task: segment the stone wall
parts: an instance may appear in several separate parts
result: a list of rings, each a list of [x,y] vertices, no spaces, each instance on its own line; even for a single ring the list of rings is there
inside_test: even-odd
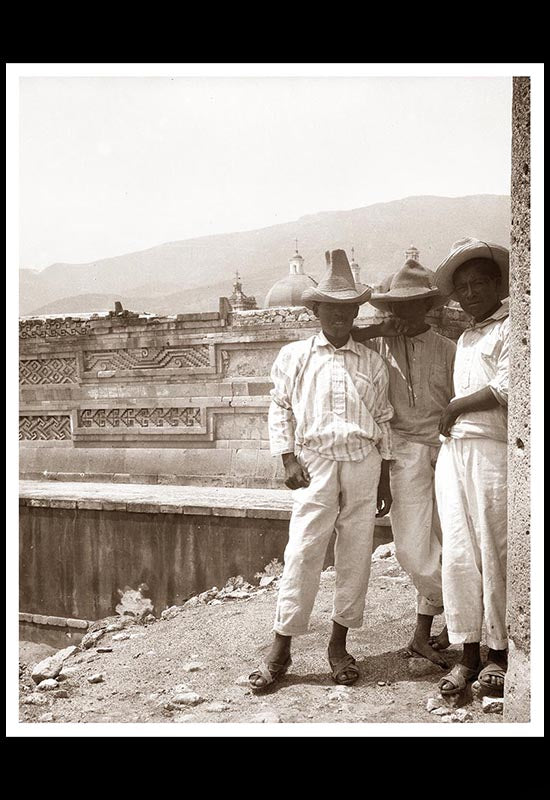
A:
[[[509,439],[508,560],[508,593],[507,620],[509,636],[510,659],[506,685],[505,720],[511,722],[528,722],[530,717],[530,444],[531,437],[530,424],[530,78],[513,78],[512,200],[510,307],[511,319],[510,359]]]
[[[270,457],[266,414],[270,403],[270,369],[277,352],[286,342],[308,337],[319,328],[316,318],[305,307],[281,308],[232,312],[223,298],[218,312],[160,317],[114,312],[73,317],[21,318],[20,323],[20,474],[25,479],[81,480],[121,483],[163,483],[276,488],[282,485],[281,460]],[[431,318],[434,329],[456,339],[466,324],[462,311],[446,307]]]

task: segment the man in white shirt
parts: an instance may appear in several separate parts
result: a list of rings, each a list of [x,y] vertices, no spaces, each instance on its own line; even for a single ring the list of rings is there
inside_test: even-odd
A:
[[[446,628],[436,637],[430,639],[433,617],[443,612],[441,565],[441,532],[435,496],[435,466],[441,443],[439,439],[439,421],[453,394],[453,369],[456,346],[453,341],[433,331],[425,318],[428,312],[444,304],[446,299],[434,282],[434,273],[411,259],[385,283],[382,291],[372,296],[369,302],[378,309],[391,313],[392,317],[380,324],[352,330],[352,336],[361,342],[376,337],[371,344],[384,359],[389,369],[389,398],[395,412],[391,421],[393,458],[390,468],[390,479],[393,502],[390,517],[397,558],[401,566],[411,577],[417,591],[417,616],[416,627],[408,646],[409,653],[427,658],[445,669],[449,665],[436,649],[448,647]],[[403,335],[394,336],[387,333],[388,322],[402,322]]]
[[[337,250],[326,254],[328,271],[317,287],[305,290],[301,300],[318,316],[323,331],[311,338],[286,345],[281,350],[271,370],[274,386],[269,414],[271,453],[282,457],[286,484],[295,494],[274,625],[275,638],[266,662],[248,676],[253,690],[264,689],[285,674],[291,662],[291,638],[306,633],[317,591],[326,550],[332,534],[336,530],[335,555],[336,582],[328,656],[334,682],[350,686],[360,675],[354,658],[346,650],[347,630],[362,626],[371,562],[375,516],[387,514],[390,508],[389,463],[391,456],[391,432],[388,422],[394,412],[388,400],[388,371],[381,357],[349,336],[360,305],[369,299],[370,289],[358,293],[345,251]]]
[[[463,645],[462,659],[439,683],[441,695],[456,695],[477,677],[480,685],[502,696],[507,663],[506,592],[507,519],[507,431],[509,314],[508,307],[508,249],[475,239],[464,239],[454,244],[449,255],[436,271],[436,281],[444,293],[449,292],[472,318],[471,328],[465,330],[457,344],[454,374],[455,395],[441,417],[440,432],[443,442],[436,468],[436,492],[443,534],[442,574],[444,603],[450,642]],[[482,668],[480,646],[483,621],[486,628],[486,641],[489,649],[487,663]]]

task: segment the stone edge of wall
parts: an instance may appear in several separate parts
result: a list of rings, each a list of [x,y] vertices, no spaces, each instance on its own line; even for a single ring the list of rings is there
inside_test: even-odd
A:
[[[23,612],[19,612],[19,623],[31,623],[37,625],[44,625],[56,627],[85,630],[92,624],[92,621],[55,616],[49,616]]]
[[[125,502],[115,501],[100,498],[90,499],[85,498],[80,500],[43,497],[36,497],[21,495],[19,499],[19,507],[85,510],[93,510],[110,512],[115,511],[121,511],[137,513],[159,513],[207,516],[234,517],[258,519],[290,520],[291,514],[291,509],[278,509],[262,507],[250,508],[244,508],[236,505],[220,506],[194,505],[175,502],[152,503],[129,500]],[[375,526],[390,527],[389,517],[376,518]]]

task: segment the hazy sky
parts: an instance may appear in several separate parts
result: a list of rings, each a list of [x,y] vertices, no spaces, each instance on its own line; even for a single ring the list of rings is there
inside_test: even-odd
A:
[[[54,262],[86,262],[184,238],[263,227],[320,211],[348,209],[420,194],[455,196],[482,193],[508,194],[510,181],[511,111],[511,78],[372,78],[66,78],[20,78],[20,267],[42,268]]]

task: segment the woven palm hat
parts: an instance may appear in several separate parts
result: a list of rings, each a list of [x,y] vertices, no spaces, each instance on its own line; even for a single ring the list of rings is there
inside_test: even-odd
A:
[[[436,285],[434,272],[424,267],[417,261],[409,259],[402,268],[382,282],[382,291],[374,293],[369,301],[371,305],[380,310],[389,311],[389,303],[399,302],[428,298],[432,300],[431,310],[445,304],[447,298]]]
[[[301,296],[302,303],[310,309],[314,303],[322,302],[352,304],[364,304],[371,296],[372,290],[369,286],[363,292],[358,292],[347,256],[344,250],[325,251],[327,270],[317,286],[306,288]]]
[[[449,254],[436,269],[435,280],[441,291],[454,299],[454,293],[453,276],[456,270],[468,261],[479,258],[490,259],[500,268],[501,280],[499,295],[501,300],[509,295],[509,249],[496,244],[479,240],[474,238],[465,238],[453,243]]]

